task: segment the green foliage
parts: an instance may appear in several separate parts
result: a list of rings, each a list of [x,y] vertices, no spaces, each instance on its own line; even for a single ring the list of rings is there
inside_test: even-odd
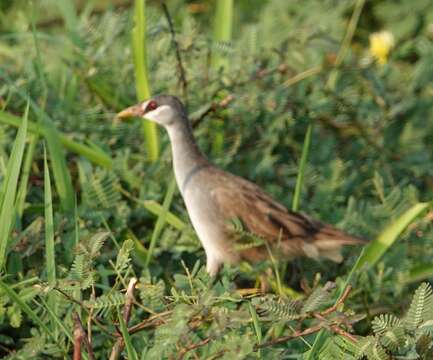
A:
[[[421,324],[433,319],[433,292],[431,286],[427,283],[423,283],[416,291],[410,306],[409,310],[405,319],[406,326],[410,329],[414,329],[419,328]]]
[[[432,352],[433,343],[432,330],[433,319],[432,308],[433,294],[431,285],[427,283],[422,283],[415,292],[410,307],[405,316],[402,320],[391,314],[382,314],[374,318],[372,322],[372,328],[374,332],[374,336],[369,336],[359,339],[348,347],[340,341],[338,337],[334,338],[328,342],[321,354],[324,360],[328,358],[338,350],[345,352],[345,356],[354,356],[354,359],[365,358],[369,360],[385,360],[402,357],[413,357],[419,359],[428,359]]]
[[[153,124],[143,140],[140,122],[113,123],[115,112],[155,93],[183,94],[171,33],[158,2],[138,0],[130,7],[117,1],[38,1],[4,1],[0,6],[0,256],[3,265],[0,286],[0,355],[8,359],[72,358],[75,315],[90,334],[95,358],[108,359],[120,334],[127,344],[118,357],[206,359],[278,358],[339,359],[433,359],[433,310],[431,285],[418,283],[432,279],[433,233],[431,208],[433,167],[432,34],[433,8],[430,1],[318,1],[256,0],[187,2],[182,0],[167,2],[186,74],[189,112],[200,147],[218,165],[254,181],[282,203],[372,241],[362,256],[358,247],[346,248],[342,265],[302,258],[288,263],[277,260],[246,266],[224,268],[217,279],[210,279],[204,268],[205,255],[192,228],[172,177],[167,134],[157,138]],[[369,49],[369,35],[380,30],[390,30],[396,39],[385,64],[375,63]],[[263,248],[264,240],[246,231],[237,219],[233,219],[238,249]],[[129,319],[122,321],[129,300],[127,290],[132,278],[137,278]],[[353,287],[349,297],[332,308],[348,284]],[[262,294],[256,288],[268,273],[263,285],[271,284],[270,294]],[[45,166],[43,142],[47,144],[48,154]]]

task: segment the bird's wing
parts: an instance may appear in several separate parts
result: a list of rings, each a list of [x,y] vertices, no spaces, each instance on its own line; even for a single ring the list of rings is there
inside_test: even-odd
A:
[[[290,211],[261,190],[258,186],[244,179],[230,175],[229,179],[211,191],[211,195],[220,211],[225,216],[227,221],[231,219],[238,219],[245,230],[262,238],[270,245],[280,247],[279,253],[289,256],[297,256],[304,255],[312,257],[322,256],[327,257],[335,261],[341,261],[340,247],[344,245],[364,243],[364,240],[351,236],[331,226],[315,220],[303,214]],[[251,250],[255,257],[260,254]]]

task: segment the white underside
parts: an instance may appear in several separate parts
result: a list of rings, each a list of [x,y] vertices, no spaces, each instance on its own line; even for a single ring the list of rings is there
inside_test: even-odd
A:
[[[215,276],[218,272],[219,269],[224,262],[234,262],[237,260],[235,256],[230,256],[227,248],[227,244],[224,244],[225,235],[222,231],[223,225],[217,222],[212,214],[215,214],[214,209],[204,209],[205,204],[212,204],[206,198],[209,194],[201,194],[194,189],[194,185],[193,181],[187,190],[184,198],[191,222],[204,248],[207,259],[207,271],[211,276]]]

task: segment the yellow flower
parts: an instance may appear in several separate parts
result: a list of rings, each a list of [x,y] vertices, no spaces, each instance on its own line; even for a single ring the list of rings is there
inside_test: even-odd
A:
[[[386,63],[388,59],[389,54],[395,43],[393,34],[388,31],[379,31],[381,32],[372,33],[369,38],[370,42],[370,48],[369,50],[371,55],[382,65]]]

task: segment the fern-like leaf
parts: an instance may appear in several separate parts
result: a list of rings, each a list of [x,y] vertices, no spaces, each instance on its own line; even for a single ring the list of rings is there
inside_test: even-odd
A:
[[[371,347],[375,345],[376,339],[372,336],[367,336],[359,341],[357,345],[356,358],[359,359],[367,355],[367,353]]]
[[[141,278],[139,284],[138,288],[140,297],[142,301],[143,305],[155,311],[160,311],[164,308],[164,303],[163,299],[165,291],[165,283],[161,278],[157,283],[153,284],[148,282],[147,283],[145,278]]]
[[[109,236],[109,232],[100,232],[94,235],[93,235],[89,241],[89,254],[91,258],[95,258],[99,253],[105,241],[108,237]]]
[[[88,288],[94,284],[94,271],[91,267],[91,261],[87,256],[83,254],[78,254],[75,258],[71,268],[70,275],[71,279],[79,282],[80,288],[84,290]]]
[[[308,298],[304,304],[301,310],[302,313],[305,313],[317,311],[319,308],[329,301],[330,297],[330,294],[329,289],[334,286],[333,285],[332,283],[328,283],[323,287],[316,288]]]
[[[296,319],[301,317],[298,311],[299,307],[299,303],[294,301],[288,302],[279,301],[272,298],[267,298],[263,299],[254,299],[253,302],[257,309],[258,314],[262,317],[266,317],[271,320],[291,320]]]
[[[373,330],[376,335],[381,335],[385,333],[388,329],[393,328],[399,325],[400,324],[400,320],[398,318],[391,314],[382,314],[376,317],[375,317],[373,321],[372,322],[372,328]]]
[[[329,337],[319,356],[320,360],[355,360],[354,354],[356,353],[356,348],[352,342],[343,337],[339,336]]]
[[[132,239],[128,239],[124,241],[116,259],[115,271],[118,273],[121,273],[128,267],[131,260],[130,255],[130,253],[134,247],[134,243]]]
[[[93,308],[95,311],[95,315],[103,317],[107,317],[108,313],[116,307],[124,305],[125,301],[125,297],[122,293],[118,292],[112,292],[114,293],[102,295],[94,300],[89,300],[85,302],[86,307]]]
[[[415,293],[409,309],[407,313],[405,318],[405,322],[408,328],[414,330],[424,321],[430,320],[432,315],[433,303],[433,291],[429,283],[422,283],[418,288]]]
[[[416,344],[416,350],[419,355],[420,355],[421,359],[432,359],[433,357],[433,339],[431,335],[421,335]]]
[[[405,341],[405,335],[406,335],[403,327],[398,326],[396,327],[391,329],[385,332],[380,338],[380,342],[384,347],[393,351],[397,350],[400,346],[404,345]]]

